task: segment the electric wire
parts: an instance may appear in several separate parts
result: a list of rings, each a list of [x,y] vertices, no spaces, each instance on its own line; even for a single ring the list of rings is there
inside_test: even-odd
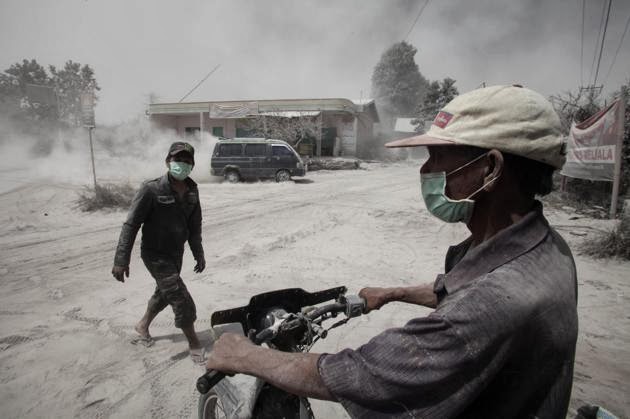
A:
[[[583,86],[583,71],[584,67],[583,63],[584,41],[584,33],[585,11],[585,1],[587,0],[582,0],[582,18],[581,31],[580,52],[580,86]]]
[[[625,28],[617,48],[606,76],[604,79],[603,84],[605,84],[608,79],[610,75],[615,62],[624,40],[626,34],[630,25],[630,14],[626,22]]]
[[[597,65],[593,85],[596,85],[602,56],[603,51],[604,47],[607,29],[611,7],[612,0],[608,0],[608,8],[606,16],[606,19],[603,32],[600,49],[599,56],[597,63]]]
[[[199,82],[183,97],[180,99],[178,103],[180,103],[192,93],[212,74],[220,67],[220,64],[216,65],[218,66],[215,66],[213,70],[212,70]]]
[[[602,9],[599,28],[597,38],[595,45],[593,59],[589,75],[589,82],[592,80],[595,63],[597,59],[598,51],[598,47],[600,43],[600,39],[603,27],[604,18],[605,14],[606,2],[602,2]]]
[[[417,23],[424,10],[428,4],[430,0],[426,0],[424,4],[417,15],[413,23],[404,38],[404,40],[408,40],[407,39]]]

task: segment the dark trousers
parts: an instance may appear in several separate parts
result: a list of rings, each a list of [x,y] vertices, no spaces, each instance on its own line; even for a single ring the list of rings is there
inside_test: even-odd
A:
[[[156,315],[169,305],[172,307],[175,317],[175,326],[179,328],[187,327],[193,324],[196,319],[196,307],[194,302],[180,276],[181,266],[181,261],[177,261],[164,258],[153,258],[143,257],[143,262],[156,282],[156,288],[148,303],[148,311],[153,314]]]

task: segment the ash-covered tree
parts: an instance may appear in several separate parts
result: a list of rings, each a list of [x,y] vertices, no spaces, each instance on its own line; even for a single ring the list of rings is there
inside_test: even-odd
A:
[[[602,108],[602,102],[599,90],[595,89],[581,89],[575,93],[571,92],[551,96],[550,100],[559,116],[562,124],[563,129],[567,135],[573,122],[578,123],[582,122],[589,118],[596,113]]]
[[[41,92],[49,92],[49,96],[54,98],[52,79],[51,79],[43,66],[34,59],[29,60],[25,59],[20,63],[13,64],[0,75],[0,102],[2,102],[2,108],[5,114],[20,118],[24,117],[32,119],[55,119],[55,106],[54,99],[46,101],[41,99]],[[34,92],[40,93],[38,98]]]
[[[459,94],[457,87],[455,87],[455,80],[448,77],[441,81],[434,81],[430,83],[426,94],[422,102],[418,107],[416,113],[417,117],[418,118],[411,122],[416,126],[416,131],[420,132],[424,130],[425,121],[429,121],[433,119],[439,111],[441,109],[455,97]]]
[[[24,118],[43,120],[47,119],[60,121],[73,126],[79,126],[81,122],[81,93],[90,91],[94,92],[100,90],[95,78],[94,70],[88,65],[67,61],[62,69],[57,70],[55,66],[49,66],[49,72],[34,59],[29,60],[25,59],[20,63],[13,64],[0,75],[0,105],[5,115],[11,115],[19,119]]]
[[[5,73],[0,73],[0,111],[3,115],[12,116],[16,114],[19,110],[21,97],[19,83],[16,77]]]
[[[94,70],[88,65],[84,65],[68,60],[62,69],[58,70],[53,66],[48,66],[52,76],[52,80],[55,87],[59,103],[59,118],[70,125],[81,126],[81,94],[85,92],[94,92],[94,103],[98,100],[96,93],[100,88],[95,78]]]
[[[19,84],[19,87],[22,93],[26,94],[26,84],[45,85],[51,85],[51,80],[44,67],[39,64],[35,59],[28,60],[24,59],[21,63],[16,63],[10,66],[9,69],[5,70],[5,73],[15,78]]]
[[[379,106],[381,115],[391,123],[395,117],[414,117],[418,106],[422,101],[428,87],[428,81],[420,72],[414,59],[417,49],[409,43],[402,41],[391,46],[383,53],[373,72],[372,79],[372,94]]]
[[[253,136],[278,139],[285,141],[295,148],[303,141],[315,142],[317,139],[322,127],[322,122],[320,116],[300,115],[296,115],[291,117],[287,117],[280,112],[270,112],[270,115],[257,115],[246,122],[248,128]]]

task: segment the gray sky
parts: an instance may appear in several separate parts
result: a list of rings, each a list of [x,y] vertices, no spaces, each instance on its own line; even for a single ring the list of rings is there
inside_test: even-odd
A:
[[[425,0],[250,0],[155,0],[151,1],[107,0],[0,0],[0,71],[25,58],[35,58],[40,64],[61,66],[69,59],[93,66],[102,89],[96,113],[98,123],[112,123],[131,118],[143,112],[149,93],[154,93],[163,101],[177,101],[218,64],[222,66],[186,101],[315,97],[365,98],[370,95],[370,79],[374,65],[387,47],[404,38]],[[431,0],[407,40],[419,49],[416,60],[424,76],[432,80],[452,76],[461,92],[475,88],[482,82],[496,84],[517,82],[548,95],[576,89],[583,78],[585,85],[589,82],[604,0],[587,0],[584,37],[584,60],[580,67],[581,0]],[[630,0],[613,0],[598,81],[610,93],[630,78],[630,32],[626,36],[609,76],[609,70],[630,13]]]

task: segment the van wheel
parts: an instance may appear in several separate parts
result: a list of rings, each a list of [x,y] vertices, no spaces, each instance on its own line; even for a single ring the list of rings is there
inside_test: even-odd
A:
[[[234,170],[229,170],[231,171],[226,172],[224,176],[226,181],[227,181],[230,183],[236,183],[240,181],[240,176],[238,172]]]
[[[290,180],[290,172],[287,170],[280,170],[276,173],[275,180],[276,178],[276,182],[285,182]]]

